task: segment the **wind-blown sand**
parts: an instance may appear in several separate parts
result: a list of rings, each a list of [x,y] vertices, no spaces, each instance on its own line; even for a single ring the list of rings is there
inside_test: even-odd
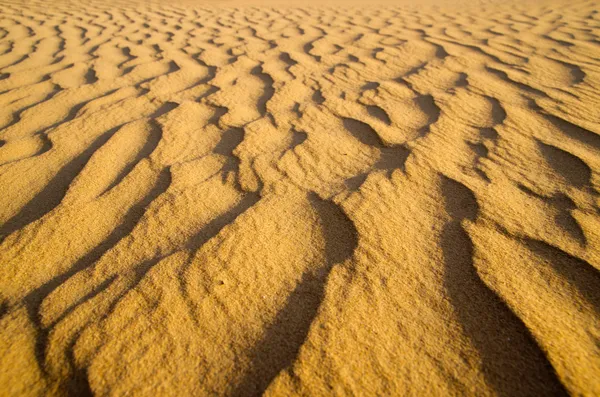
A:
[[[426,5],[390,1],[310,2],[303,8],[274,1],[20,1],[0,0],[0,394],[5,395],[306,395],[504,395],[509,396],[600,395],[600,6],[598,2],[466,2]]]

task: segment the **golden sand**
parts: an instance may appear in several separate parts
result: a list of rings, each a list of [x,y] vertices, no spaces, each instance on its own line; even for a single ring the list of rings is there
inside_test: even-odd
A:
[[[0,1],[0,395],[227,396],[350,395],[600,396],[600,4],[596,1],[389,1],[285,2],[281,0]]]

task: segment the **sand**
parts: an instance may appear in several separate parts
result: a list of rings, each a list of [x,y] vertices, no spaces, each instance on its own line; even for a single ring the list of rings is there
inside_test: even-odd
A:
[[[600,396],[600,3],[596,1],[301,1],[265,0],[199,1],[188,0],[0,1],[0,395],[226,396],[350,395]]]

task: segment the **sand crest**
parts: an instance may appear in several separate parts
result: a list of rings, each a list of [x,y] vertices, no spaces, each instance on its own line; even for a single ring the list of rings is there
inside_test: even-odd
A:
[[[0,395],[271,396],[303,395],[502,396],[600,395],[600,4],[596,1],[376,1],[184,0],[30,1],[0,0],[0,391]]]

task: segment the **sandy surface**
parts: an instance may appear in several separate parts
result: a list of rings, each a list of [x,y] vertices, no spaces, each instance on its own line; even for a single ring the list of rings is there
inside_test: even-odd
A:
[[[0,0],[0,395],[306,395],[504,395],[509,396],[600,395],[600,4],[596,2],[452,2],[434,5],[399,1],[306,2],[303,9],[266,0],[199,1],[25,2]]]

